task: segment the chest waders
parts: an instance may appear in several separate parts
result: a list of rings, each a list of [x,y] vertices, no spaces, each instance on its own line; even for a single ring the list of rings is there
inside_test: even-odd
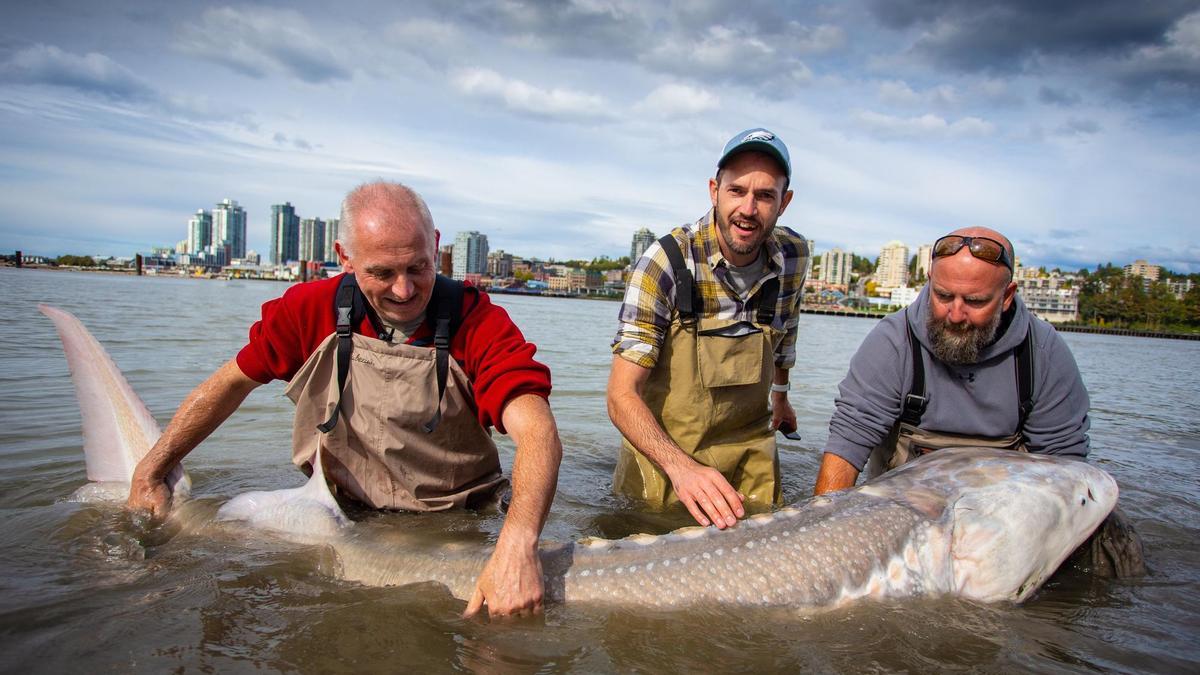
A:
[[[904,399],[902,413],[886,440],[873,450],[866,468],[866,478],[873,478],[929,452],[950,447],[979,447],[1002,448],[1028,452],[1023,430],[1033,404],[1034,357],[1035,347],[1032,324],[1028,329],[1025,339],[1014,353],[1019,409],[1018,425],[1013,435],[997,438],[964,435],[923,430],[918,426],[927,404],[924,374],[923,351],[906,316],[905,320],[913,365],[913,385]],[[1118,505],[1089,538],[1075,551],[1065,564],[1084,568],[1099,576],[1125,578],[1146,575],[1143,543],[1128,519]]]
[[[1034,344],[1032,326],[1028,328],[1024,341],[1014,351],[1014,374],[1019,400],[1018,424],[1013,434],[996,438],[931,431],[918,428],[929,401],[926,394],[923,349],[908,320],[906,308],[905,323],[913,368],[912,385],[903,400],[901,414],[884,441],[872,451],[865,470],[867,479],[873,478],[931,451],[951,447],[969,446],[1008,449],[1027,452],[1026,442],[1023,433],[1025,422],[1033,404],[1033,364]]]
[[[765,510],[782,503],[778,458],[767,400],[774,367],[774,353],[785,332],[773,328],[780,279],[776,276],[764,281],[748,302],[757,302],[752,331],[737,336],[728,330],[740,322],[703,316],[694,278],[683,259],[680,246],[691,246],[668,234],[659,240],[670,261],[675,281],[677,310],[663,342],[659,357],[644,387],[642,399],[671,439],[698,463],[718,469],[737,491],[746,496],[746,510]],[[654,509],[679,501],[666,474],[624,439],[613,478],[614,491],[644,501]]]
[[[382,336],[382,323],[373,315],[352,274],[345,274],[335,296],[336,331],[323,341],[291,380],[284,392],[297,406],[293,432],[293,463],[302,466],[310,463],[318,445],[323,448],[324,471],[340,492],[373,508],[433,511],[485,505],[506,481],[502,476],[496,446],[476,418],[469,379],[449,353],[450,340],[461,322],[464,289],[461,283],[437,276],[426,319],[434,328],[434,349],[368,337],[353,332],[366,315]]]

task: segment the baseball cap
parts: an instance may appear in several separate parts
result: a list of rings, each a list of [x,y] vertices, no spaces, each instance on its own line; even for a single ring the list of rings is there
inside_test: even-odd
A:
[[[718,164],[718,168],[722,168],[733,155],[748,151],[762,152],[772,157],[784,168],[786,175],[789,180],[791,176],[791,167],[789,154],[786,146],[776,134],[764,128],[753,128],[738,133],[726,144]]]

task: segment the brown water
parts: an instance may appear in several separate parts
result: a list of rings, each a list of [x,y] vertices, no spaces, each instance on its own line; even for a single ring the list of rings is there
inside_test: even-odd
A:
[[[328,554],[208,521],[220,502],[243,491],[297,486],[304,478],[288,463],[291,407],[278,384],[258,389],[236,415],[186,460],[197,497],[172,525],[151,528],[116,509],[64,501],[85,479],[77,406],[57,337],[35,304],[42,301],[74,312],[104,344],[162,425],[188,391],[239,349],[261,302],[283,292],[283,284],[131,277],[0,269],[0,562],[0,672],[331,671],[507,672],[866,671],[1020,670],[1196,672],[1200,667],[1200,557],[1197,553],[1200,447],[1198,343],[1067,334],[1093,398],[1093,459],[1118,479],[1123,505],[1145,539],[1152,574],[1131,583],[1095,580],[1068,569],[1023,606],[981,605],[949,599],[860,604],[817,616],[733,609],[662,612],[552,607],[540,619],[491,623],[458,619],[463,605],[439,587],[365,588],[331,578]],[[603,396],[617,305],[607,302],[498,296],[554,371],[553,405],[566,448],[559,489],[545,536],[557,540],[667,530],[688,523],[680,514],[637,514],[608,492],[618,438],[606,418]],[[782,442],[787,501],[801,500],[811,489],[838,381],[872,320],[804,316],[792,393],[804,441]],[[502,524],[496,516],[464,514],[453,516],[382,515],[388,526],[413,529],[429,541],[487,541]],[[511,446],[504,441],[502,460],[511,467]]]

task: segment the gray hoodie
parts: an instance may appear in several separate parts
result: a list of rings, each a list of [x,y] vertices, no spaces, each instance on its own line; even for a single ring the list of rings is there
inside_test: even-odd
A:
[[[929,289],[927,285],[908,309],[886,317],[869,333],[852,359],[847,376],[840,384],[825,451],[840,456],[861,471],[874,447],[884,440],[901,413],[902,401],[912,383],[912,360],[904,323],[906,317],[923,348],[928,405],[919,426],[924,430],[1000,438],[1016,432],[1019,408],[1014,351],[1024,340],[1027,327],[1032,325],[1035,345],[1033,403],[1024,431],[1030,452],[1083,457],[1088,453],[1089,399],[1074,358],[1063,340],[1050,324],[1031,315],[1018,295],[1014,299],[1013,316],[994,343],[984,350],[978,363],[966,366],[953,366],[937,361],[930,350],[926,325]]]

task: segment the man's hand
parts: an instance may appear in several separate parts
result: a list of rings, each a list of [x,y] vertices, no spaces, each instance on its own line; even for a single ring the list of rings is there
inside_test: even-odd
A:
[[[544,588],[541,563],[535,546],[521,545],[511,545],[499,541],[496,549],[477,580],[476,587],[462,617],[467,618],[475,616],[486,603],[489,617],[528,616],[542,611]]]
[[[744,496],[737,492],[717,469],[705,466],[688,459],[685,464],[667,469],[668,476],[679,499],[685,506],[693,517],[702,526],[715,525],[719,530],[734,526],[739,518],[744,517],[745,511],[743,506]]]
[[[787,392],[772,392],[771,396],[772,410],[772,414],[771,429],[776,430],[782,428],[793,431],[799,428],[795,411],[787,397]]]
[[[171,507],[172,493],[163,480],[139,480],[136,475],[130,486],[130,492],[126,505],[127,509],[137,511],[149,511],[152,518],[157,519],[165,518],[168,514]]]

